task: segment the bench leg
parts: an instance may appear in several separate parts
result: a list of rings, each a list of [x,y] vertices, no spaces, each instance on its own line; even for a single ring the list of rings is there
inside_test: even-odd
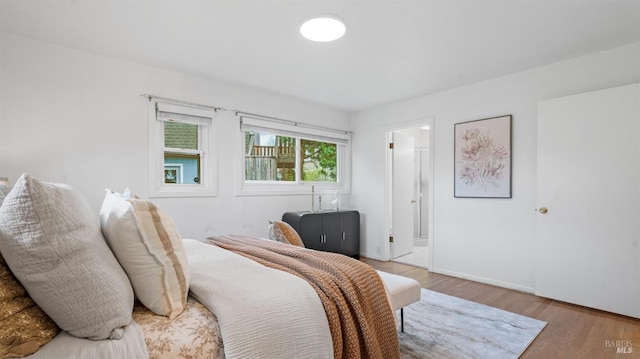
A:
[[[401,332],[405,333],[404,332],[404,323],[403,308],[400,309],[401,319]]]

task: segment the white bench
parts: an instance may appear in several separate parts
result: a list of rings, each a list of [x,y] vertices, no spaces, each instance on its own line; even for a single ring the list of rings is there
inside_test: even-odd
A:
[[[401,331],[404,332],[404,318],[403,307],[413,303],[419,301],[421,297],[421,286],[419,282],[411,278],[385,272],[377,271],[390,293],[392,309],[396,310],[400,309],[401,317],[400,321],[401,325]]]

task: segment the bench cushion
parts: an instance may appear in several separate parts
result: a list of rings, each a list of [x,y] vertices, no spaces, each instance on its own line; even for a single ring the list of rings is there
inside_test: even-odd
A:
[[[377,271],[388,290],[391,296],[392,306],[395,311],[420,300],[421,296],[421,287],[419,282],[411,278],[406,277],[381,271]]]

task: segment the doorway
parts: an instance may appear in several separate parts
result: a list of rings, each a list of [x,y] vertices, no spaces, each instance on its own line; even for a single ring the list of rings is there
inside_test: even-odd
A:
[[[415,121],[408,125],[392,129],[387,132],[387,137],[389,144],[389,152],[387,169],[389,184],[387,188],[387,196],[389,200],[389,258],[393,261],[423,268],[428,268],[433,253],[429,246],[432,232],[432,154],[431,148],[433,132],[432,118]]]

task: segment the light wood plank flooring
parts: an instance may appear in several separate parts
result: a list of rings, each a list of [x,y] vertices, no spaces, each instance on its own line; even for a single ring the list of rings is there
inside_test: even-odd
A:
[[[538,319],[549,323],[520,358],[568,359],[575,358],[595,359],[600,358],[640,359],[640,320],[540,297],[530,294],[429,272],[424,269],[393,262],[383,262],[365,258],[360,259],[379,270],[414,278],[425,288]],[[632,350],[632,353],[616,353],[616,346],[626,347],[626,351]]]

